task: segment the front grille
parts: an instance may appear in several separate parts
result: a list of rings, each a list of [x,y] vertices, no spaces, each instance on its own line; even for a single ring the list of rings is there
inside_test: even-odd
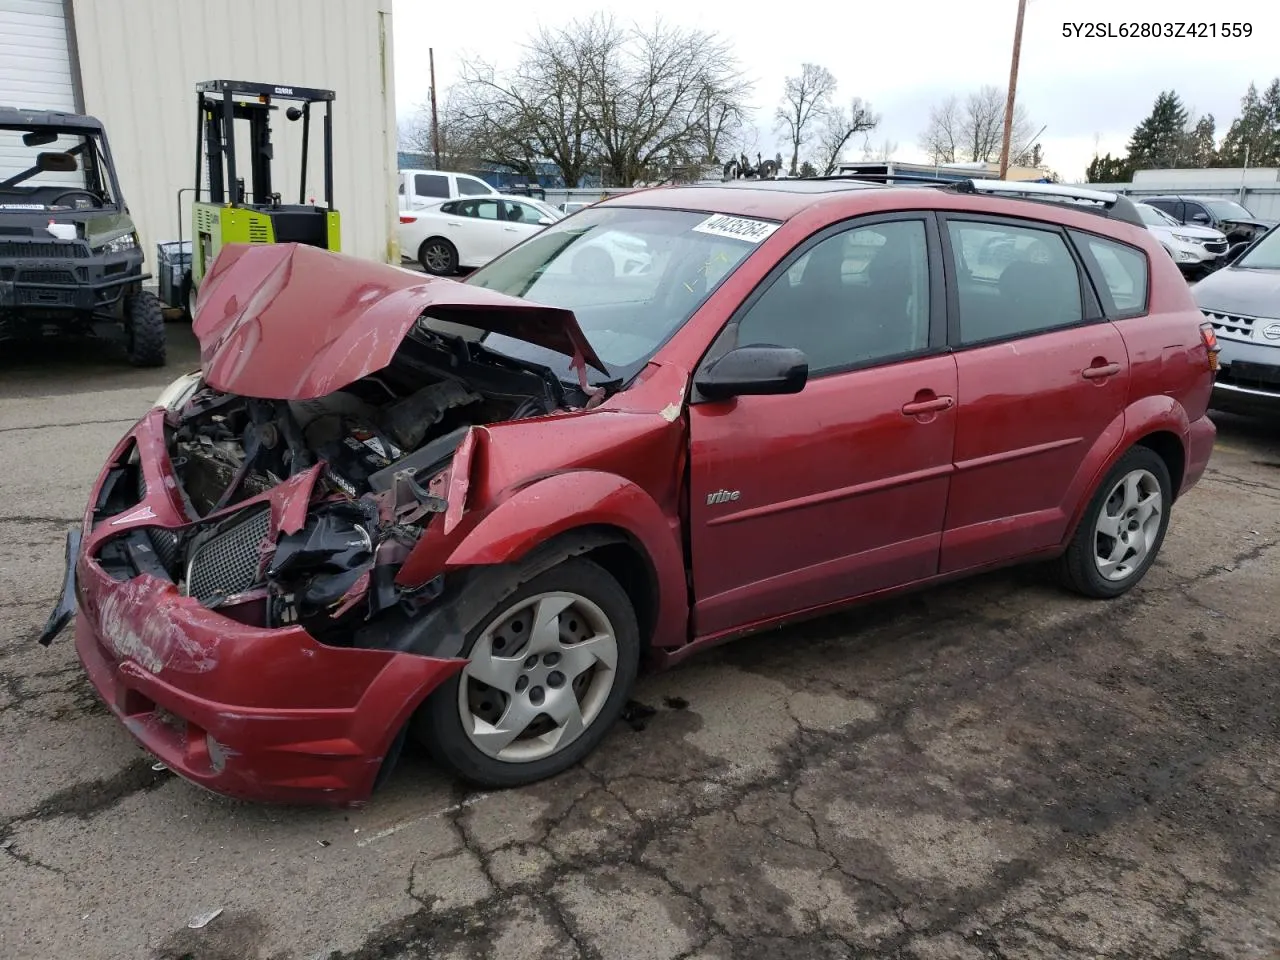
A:
[[[69,270],[19,270],[16,278],[20,282],[56,284],[74,284],[78,282],[76,274]],[[84,273],[83,267],[77,272]],[[78,279],[86,279],[84,276]]]
[[[189,558],[186,593],[204,603],[220,598],[243,592],[257,585],[263,562],[261,546],[270,531],[270,513],[268,508],[260,508],[251,512],[215,536],[196,547]]]
[[[1221,254],[1226,252],[1228,248],[1227,242],[1225,241],[1209,241],[1204,244],[1206,251],[1215,254]]]
[[[16,241],[0,241],[0,257],[21,258],[71,258],[84,259],[89,257],[89,251],[87,244],[73,241],[63,242]]]
[[[1243,315],[1222,313],[1206,310],[1202,310],[1203,314],[1209,321],[1216,332],[1229,338],[1247,340],[1251,339],[1253,326],[1259,318]]]

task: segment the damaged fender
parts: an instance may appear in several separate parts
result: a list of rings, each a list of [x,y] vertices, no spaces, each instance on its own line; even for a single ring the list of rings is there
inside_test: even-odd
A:
[[[553,475],[520,489],[485,516],[455,547],[444,564],[446,570],[517,563],[542,544],[577,529],[608,527],[624,531],[650,564],[658,594],[653,645],[672,646],[687,642],[688,607],[683,556],[678,529],[645,490],[625,478],[604,472],[583,470]]]

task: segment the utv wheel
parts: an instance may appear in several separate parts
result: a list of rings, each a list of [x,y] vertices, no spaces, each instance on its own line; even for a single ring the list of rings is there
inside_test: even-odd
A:
[[[629,697],[638,670],[640,643],[636,615],[625,592],[603,568],[586,559],[570,559],[526,582],[483,617],[466,638],[467,668],[436,690],[414,719],[414,732],[435,758],[466,780],[485,787],[509,787],[528,784],[562,772],[588,755],[619,717]]]
[[[1118,597],[1140,582],[1156,558],[1166,533],[1172,496],[1172,486],[1168,470],[1162,458],[1149,448],[1139,446],[1128,450],[1108,473],[1095,492],[1066,553],[1059,563],[1059,575],[1065,586],[1085,596],[1102,599]]]
[[[140,367],[152,367],[165,365],[166,359],[166,331],[162,304],[156,296],[144,291],[129,297],[125,305],[125,327],[127,338],[127,353],[130,364]]]
[[[452,243],[443,238],[435,237],[424,241],[420,248],[418,258],[421,265],[427,273],[438,276],[452,276],[457,272],[459,263],[457,249]]]

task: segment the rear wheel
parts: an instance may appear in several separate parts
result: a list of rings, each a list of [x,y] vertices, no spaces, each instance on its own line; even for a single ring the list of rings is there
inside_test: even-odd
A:
[[[1120,596],[1141,581],[1158,554],[1166,533],[1172,496],[1172,486],[1167,466],[1159,455],[1147,447],[1138,446],[1129,450],[1112,468],[1097,489],[1064,557],[1059,562],[1060,578],[1066,586],[1086,596],[1103,599]]]
[[[414,732],[436,759],[464,778],[485,787],[511,787],[535,782],[563,771],[586,757],[621,715],[638,671],[640,644],[636,615],[626,594],[614,578],[594,562],[575,557],[522,584],[468,632],[466,654],[469,666],[434,692],[415,719]]]
[[[125,327],[128,359],[133,366],[144,367],[162,366],[166,361],[166,334],[163,307],[159,299],[151,293],[143,291],[128,298],[125,304]]]
[[[419,250],[418,259],[423,268],[427,273],[438,276],[451,276],[457,272],[459,264],[458,252],[455,246],[445,238],[433,237],[424,241]]]

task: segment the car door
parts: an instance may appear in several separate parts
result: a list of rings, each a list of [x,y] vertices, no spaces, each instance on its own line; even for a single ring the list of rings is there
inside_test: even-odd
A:
[[[500,201],[484,198],[473,198],[455,202],[459,216],[450,225],[456,232],[459,239],[454,242],[458,248],[460,264],[466,267],[482,266],[505,249]]]
[[[714,635],[927,577],[936,572],[956,419],[956,366],[945,348],[945,318],[940,249],[933,217],[920,215],[860,219],[831,228],[805,242],[777,267],[735,313],[705,359],[704,366],[735,346],[766,344],[799,348],[809,360],[809,379],[800,393],[706,401],[695,395],[690,408],[690,521],[696,634]]]
[[[1209,210],[1202,204],[1191,201],[1186,201],[1183,206],[1183,224],[1207,227],[1215,226],[1215,219]]]
[[[1088,451],[1111,435],[1125,408],[1129,379],[1128,357],[1120,331],[1103,318],[1099,303],[1064,232],[1056,226],[990,217],[945,215],[942,233],[949,271],[949,339],[955,351],[958,379],[955,473],[951,481],[939,571],[949,573],[1013,558],[1060,542],[1075,505],[1067,494]],[[1014,253],[1009,262],[993,266],[978,261],[976,254],[994,241]]]
[[[530,204],[517,201],[503,200],[506,222],[503,229],[507,236],[507,242],[504,249],[508,248],[541,231],[546,226],[538,221],[547,218],[547,214]]]

